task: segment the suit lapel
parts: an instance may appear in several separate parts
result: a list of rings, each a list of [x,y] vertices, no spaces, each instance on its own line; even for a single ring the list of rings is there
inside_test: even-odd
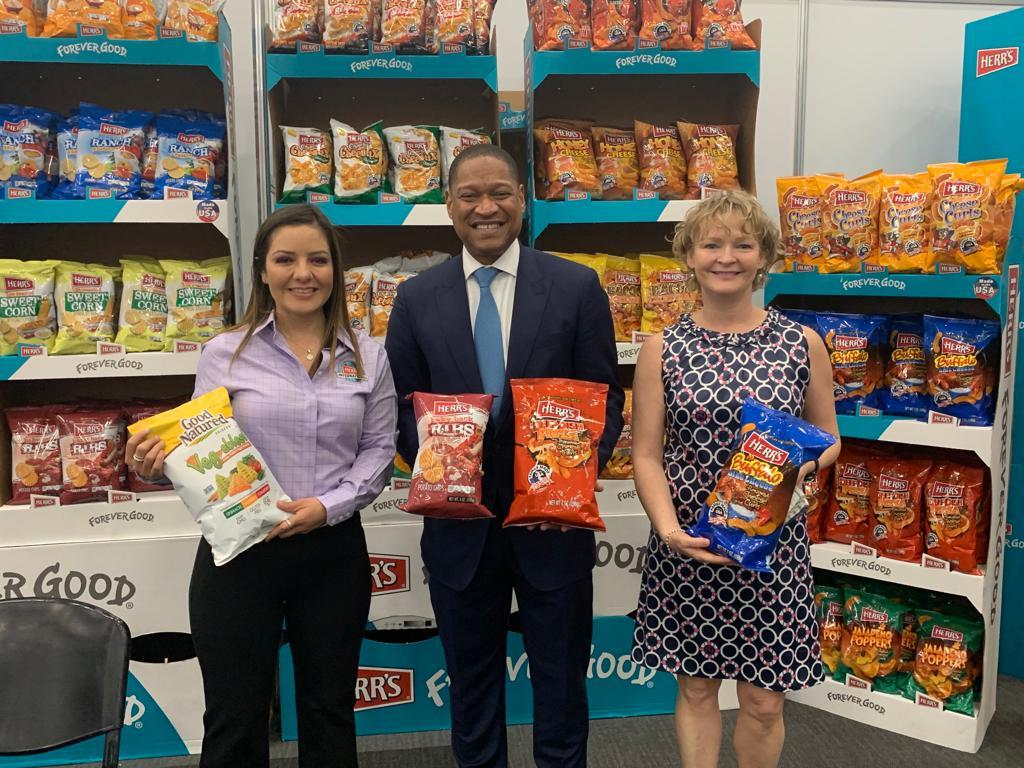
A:
[[[462,259],[461,255],[457,255],[445,264],[448,274],[443,286],[436,294],[438,311],[441,321],[439,330],[443,335],[458,369],[462,375],[466,385],[465,392],[483,392],[483,386],[477,362],[472,332]]]
[[[550,290],[550,283],[544,280],[536,250],[524,247],[520,251],[520,260],[518,268],[506,369],[507,380],[523,377],[541,325]],[[511,394],[507,384],[505,396],[498,422],[503,423],[511,414]]]

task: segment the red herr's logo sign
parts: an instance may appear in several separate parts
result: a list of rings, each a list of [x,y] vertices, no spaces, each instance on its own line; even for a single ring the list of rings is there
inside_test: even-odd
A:
[[[755,431],[745,440],[742,446],[742,450],[747,453],[757,457],[773,465],[780,466],[784,465],[789,456],[789,452],[771,444]]]
[[[977,52],[977,59],[976,76],[981,77],[988,74],[1015,66],[1019,63],[1019,47],[1006,47],[1004,48],[982,49]]]
[[[410,568],[410,558],[406,556],[370,554],[369,558],[371,571],[371,593],[376,595],[406,592],[410,590],[409,574]]]
[[[412,669],[396,669],[365,667],[359,667],[356,685],[356,699],[354,708],[356,711],[381,708],[414,702],[414,678]]]

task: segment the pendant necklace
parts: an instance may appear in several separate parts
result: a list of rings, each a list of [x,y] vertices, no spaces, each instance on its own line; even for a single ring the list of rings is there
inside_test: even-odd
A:
[[[311,361],[314,359],[315,355],[312,349],[308,348],[306,348],[306,357],[307,361]]]

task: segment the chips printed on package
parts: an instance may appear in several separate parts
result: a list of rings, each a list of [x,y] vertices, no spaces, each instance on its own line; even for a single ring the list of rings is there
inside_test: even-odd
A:
[[[95,354],[97,342],[114,342],[114,314],[115,282],[120,276],[120,268],[94,264],[85,264],[74,262],[59,262],[56,268],[54,297],[57,313],[57,336],[52,350],[54,354]]]
[[[835,587],[820,585],[815,588],[814,598],[817,624],[819,628],[819,639],[822,661],[828,670],[828,675],[834,675],[839,664],[843,629],[843,617],[844,609],[843,590]]]
[[[175,340],[205,342],[219,334],[227,325],[227,295],[230,270],[230,257],[223,257],[200,261],[159,260],[159,265],[164,270],[168,311],[164,347],[164,351],[173,351]]]
[[[146,142],[146,130],[153,118],[152,113],[137,111],[116,112],[88,104],[82,104],[79,111],[75,185],[75,197],[88,197],[93,189],[123,199],[139,198],[141,189],[142,158]]]
[[[899,670],[903,607],[884,597],[859,589],[846,589],[845,594],[844,616],[839,664],[834,675],[835,679],[845,683],[847,673],[871,684],[873,688],[884,692],[897,693],[902,678]]]
[[[664,50],[689,50],[694,48],[691,4],[699,0],[640,0],[640,27],[638,36],[642,47],[651,47],[654,43]]]
[[[280,126],[283,136],[285,156],[285,175],[281,202],[286,203],[300,202],[306,201],[307,193],[320,193],[329,194],[331,190],[332,162],[332,153],[329,133],[313,128],[303,128]]]
[[[849,441],[844,441],[840,454],[833,468],[833,488],[824,522],[823,536],[825,540],[846,544],[854,542],[867,543],[869,535],[869,518],[871,506],[871,490],[873,482],[869,461],[878,456],[880,452]]]
[[[816,319],[819,333],[824,341],[832,365],[833,389],[837,414],[856,414],[860,405],[877,407],[884,375],[883,346],[886,339],[887,317],[878,315],[863,315],[818,313]]]
[[[792,271],[799,265],[823,272],[823,257],[824,253],[821,198],[816,177],[787,177],[777,179],[777,189],[782,247],[787,271]]]
[[[0,6],[0,23],[16,25],[29,37],[39,36],[42,30],[41,22],[44,20],[37,15],[35,0],[5,0]]]
[[[830,496],[832,466],[820,468],[806,477],[803,486],[803,492],[807,502],[807,527],[809,540],[813,543],[820,543],[824,541],[824,520]]]
[[[691,536],[709,539],[711,551],[728,557],[743,567],[771,574],[770,562],[793,500],[799,471],[802,464],[818,459],[835,441],[835,437],[793,415],[771,409],[749,398],[743,402],[741,426],[729,459],[720,474],[715,487],[708,495],[695,523],[686,530]]]
[[[483,129],[469,130],[441,126],[441,144],[443,161],[442,170],[443,184],[447,187],[451,165],[461,152],[468,147],[480,144],[491,144],[490,138]]]
[[[638,0],[592,0],[591,7],[593,30],[592,48],[596,50],[633,50],[636,45],[636,40],[639,23]]]
[[[163,23],[167,8],[167,0],[123,0],[123,15],[124,35],[126,39],[145,40],[157,40],[157,27]]]
[[[322,0],[324,20],[323,39],[324,46],[329,50],[351,53],[368,53],[373,31],[373,7],[370,0]]]
[[[433,45],[442,50],[445,46],[462,45],[468,51],[472,51],[475,47],[475,31],[474,24],[475,0],[428,0],[434,7],[430,33],[433,41]]]
[[[90,501],[106,501],[108,490],[123,490],[121,477],[125,472],[123,450],[123,437],[124,423],[119,410],[101,410],[93,411],[77,410],[69,413],[56,412],[55,417],[58,426],[62,473],[61,504],[69,504]]]
[[[348,125],[332,119],[331,128],[333,139],[335,175],[334,186],[335,202],[377,203],[379,192],[388,190],[387,177],[388,160],[381,123],[375,123],[360,132]]]
[[[984,469],[942,460],[934,465],[925,486],[924,496],[925,518],[925,546],[930,556],[949,561],[952,570],[967,573],[976,573],[980,552],[987,552],[987,537],[980,536],[981,525],[986,513],[982,504],[985,487]]]
[[[931,466],[931,461],[926,459],[903,459],[896,457],[886,457],[868,460],[868,466],[871,478],[869,525],[869,543],[882,556],[909,562],[920,562],[923,551],[922,499],[924,488]]]
[[[730,47],[735,50],[752,50],[756,48],[756,44],[747,31],[741,13],[741,0],[694,0],[694,48],[709,48]]]
[[[884,383],[880,395],[880,406],[886,414],[911,416],[921,418],[927,415],[929,399],[927,392],[927,363],[925,354],[922,321],[918,318],[892,318],[889,328],[889,356],[885,371]]]
[[[183,31],[190,42],[214,42],[218,41],[219,23],[218,15],[227,0],[168,0],[168,5],[164,26],[169,29]]]
[[[876,171],[853,180],[833,176],[819,175],[817,179],[822,209],[822,224],[825,259],[820,271],[832,273],[861,272],[862,262],[875,263],[878,257],[878,220],[881,186],[881,171]]]
[[[675,126],[662,127],[635,121],[634,126],[640,172],[640,189],[657,192],[660,199],[686,199],[686,164],[678,130]]]
[[[397,52],[419,52],[424,49],[426,42],[427,0],[383,0],[381,22],[381,43],[394,46]]]
[[[151,198],[154,194],[159,156],[160,143],[155,120],[150,125],[146,127],[141,164],[140,196],[145,199]],[[77,159],[77,118],[76,120],[75,130],[76,144],[74,155]],[[74,176],[74,171],[72,171],[72,181]]]
[[[348,316],[352,329],[358,332],[370,333],[370,302],[373,273],[373,268],[358,268],[345,271],[345,296]]]
[[[578,122],[561,120],[545,120],[538,123],[534,130],[534,138],[536,149],[537,197],[549,200],[562,200],[566,192],[587,192],[595,199],[602,198],[602,188],[591,138],[591,130],[587,124]]]
[[[142,430],[162,439],[167,455],[163,471],[198,524],[211,547],[215,565],[222,565],[261,541],[276,525],[291,517],[277,507],[277,501],[290,500],[276,480],[261,454],[235,422],[227,390],[222,386],[178,407],[128,426],[129,435],[133,435]]]
[[[961,266],[968,274],[994,274],[999,272],[995,234],[997,211],[997,198],[1007,166],[1007,159],[971,162],[966,164],[952,163],[929,165],[928,170],[933,186],[933,199],[931,212],[932,248],[939,263]]]
[[[534,35],[534,49],[538,51],[561,50],[567,46],[590,47],[592,36],[590,17],[590,5],[584,0],[531,0],[530,14]]]
[[[57,117],[49,111],[28,107],[0,104],[0,189],[19,189],[32,191],[38,197],[45,197],[50,189],[46,159],[51,127]]]
[[[658,333],[668,326],[678,322],[681,317],[696,311],[703,305],[699,288],[688,288],[687,272],[679,261],[664,257],[642,254],[640,259],[642,312],[641,331],[645,333]]]
[[[48,0],[45,20],[42,37],[77,37],[79,25],[102,28],[109,39],[124,38],[124,29],[122,21],[122,8],[123,0]]]
[[[435,126],[406,126],[384,128],[384,134],[387,142],[391,160],[389,168],[393,191],[398,194],[403,202],[412,204],[443,203],[440,145],[439,141],[440,129]]]
[[[623,412],[624,421],[622,430],[611,455],[600,476],[601,478],[619,480],[633,478],[632,435],[632,389],[627,388],[623,390],[625,396]]]
[[[930,246],[931,228],[930,224],[932,187],[929,175],[925,172],[911,175],[893,175],[883,174],[881,178],[881,197],[879,217],[879,254],[877,263],[892,273],[921,272],[926,273],[934,272],[934,258]]]
[[[374,270],[372,290],[370,300],[370,335],[374,337],[382,337],[386,336],[389,321],[399,285],[415,275],[411,273],[381,273]]]
[[[326,12],[330,12],[331,0],[277,0],[274,6],[271,49],[294,49],[299,42],[319,43],[322,39],[319,17],[323,5],[327,6]]]
[[[1000,271],[1002,263],[1009,240],[1014,218],[1016,198],[1017,194],[1024,189],[1024,180],[1020,174],[1006,174],[997,194],[996,205],[996,213],[994,219],[994,239],[997,251],[997,260]]]
[[[979,622],[937,614],[928,615],[922,622],[918,633],[917,648],[913,671],[906,684],[905,693],[907,698],[915,701],[919,693],[942,702],[944,710],[974,717],[975,694],[974,689],[976,673],[981,671],[979,659],[982,649],[983,626]]]
[[[73,199],[76,193],[75,184],[77,165],[78,143],[78,117],[77,110],[66,118],[58,122],[56,135],[58,158],[58,171],[57,182],[50,195],[52,199]],[[141,182],[143,192],[146,184],[145,174]]]
[[[161,199],[172,196],[167,190],[183,190],[191,193],[193,199],[206,200],[215,198],[216,167],[225,150],[226,127],[217,123],[203,120],[187,120],[170,116],[160,116],[156,122],[158,146],[158,163],[156,168],[154,190],[151,196]]]
[[[639,186],[639,172],[635,134],[632,131],[614,128],[594,127],[592,131],[594,150],[601,190],[601,197],[605,200],[625,200],[632,199],[633,193]]]
[[[604,288],[607,293],[617,342],[631,342],[633,333],[641,331],[643,308],[641,292],[640,259],[608,256],[605,264]]]
[[[0,355],[17,355],[19,345],[45,346],[48,350],[52,350],[57,329],[53,298],[56,261],[22,261],[15,259],[0,259]]]
[[[995,321],[947,318],[924,315],[924,337],[927,365],[929,409],[960,419],[963,424],[974,426],[991,426],[994,417],[995,399],[995,356],[999,351],[993,343],[999,337],[999,324]]]
[[[164,350],[166,325],[168,314],[167,299],[164,272],[160,265],[153,261],[134,259],[121,259],[123,288],[121,294],[118,331],[114,341],[124,345],[128,352],[159,351]]]
[[[704,190],[740,190],[736,149],[739,125],[708,125],[679,121],[677,125],[687,164],[687,198],[700,199]]]
[[[598,447],[604,430],[608,385],[597,383],[554,378],[550,379],[514,379],[510,381],[515,419],[514,498],[503,526],[531,525],[545,523],[605,532],[606,527],[599,514],[595,493],[598,476]]]
[[[58,425],[54,414],[49,408],[41,407],[6,408],[5,413],[11,437],[11,504],[30,504],[32,494],[59,496],[63,486]]]
[[[404,511],[425,516],[452,519],[490,518],[495,516],[482,504],[482,484],[483,440],[489,417],[493,396],[485,394],[439,395],[416,392],[411,395],[416,419],[419,445],[412,474],[408,500],[403,507]]]

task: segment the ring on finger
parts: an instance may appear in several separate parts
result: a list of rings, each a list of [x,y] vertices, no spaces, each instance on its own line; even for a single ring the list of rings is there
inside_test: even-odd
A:
[[[290,528],[292,527],[292,521],[289,519],[287,519],[284,521],[287,527]]]
[[[135,453],[132,457],[133,460],[137,462],[142,462],[144,461],[146,457],[145,456],[141,456]]]

